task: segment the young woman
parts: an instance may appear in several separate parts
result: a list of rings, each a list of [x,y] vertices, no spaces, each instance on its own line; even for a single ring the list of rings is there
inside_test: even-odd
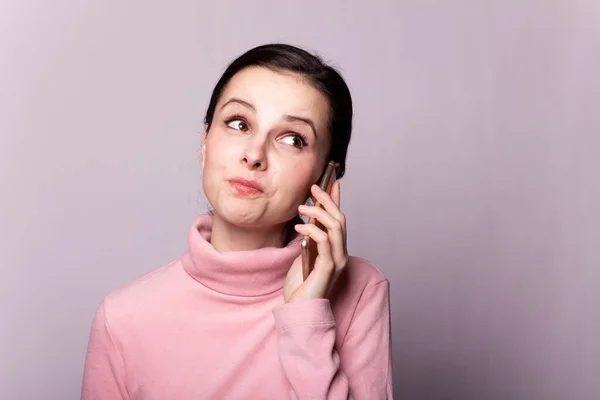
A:
[[[109,293],[98,309],[92,327],[85,364],[82,399],[163,399],[392,399],[389,283],[381,271],[364,259],[349,256],[346,247],[346,221],[340,209],[340,182],[336,181],[328,194],[315,185],[330,159],[340,164],[336,178],[342,178],[352,125],[352,100],[343,78],[319,58],[294,46],[275,44],[253,48],[231,63],[215,87],[206,114],[201,156],[204,192],[213,210],[194,219],[188,233],[189,249],[182,257]],[[300,239],[306,234],[317,242],[318,256],[311,274],[303,281]],[[325,228],[303,222],[299,215],[316,218]],[[324,208],[303,205],[311,194]]]

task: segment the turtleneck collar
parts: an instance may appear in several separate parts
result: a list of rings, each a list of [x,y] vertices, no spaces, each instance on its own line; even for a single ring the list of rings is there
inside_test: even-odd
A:
[[[206,213],[194,218],[188,233],[188,241],[189,249],[182,259],[183,266],[187,273],[205,286],[220,293],[247,297],[265,295],[283,288],[284,282],[288,271],[295,258],[301,254],[300,234],[283,248],[268,247],[246,251],[238,251],[218,252],[210,242],[213,220],[212,213]]]

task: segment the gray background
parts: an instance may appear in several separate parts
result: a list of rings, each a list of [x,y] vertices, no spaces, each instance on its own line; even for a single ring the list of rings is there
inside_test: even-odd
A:
[[[600,148],[600,4],[596,1],[322,1],[285,2],[265,1],[81,1],[3,0],[0,11],[0,269],[0,399],[78,399],[89,330],[94,311],[109,290],[174,259],[185,251],[187,230],[192,218],[208,208],[201,191],[199,154],[203,115],[212,87],[228,62],[251,46],[281,40],[317,51],[342,69],[355,97],[356,118],[346,177],[342,181],[342,206],[348,217],[350,253],[371,259],[391,280],[395,393],[399,399],[600,399],[600,208],[599,162]]]

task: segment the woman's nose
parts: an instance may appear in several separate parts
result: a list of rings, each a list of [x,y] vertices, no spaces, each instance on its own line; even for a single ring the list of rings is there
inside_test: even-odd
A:
[[[248,141],[248,142],[242,153],[241,161],[248,169],[255,170],[263,170],[267,168],[267,160],[265,148],[266,145],[264,140],[256,137]]]

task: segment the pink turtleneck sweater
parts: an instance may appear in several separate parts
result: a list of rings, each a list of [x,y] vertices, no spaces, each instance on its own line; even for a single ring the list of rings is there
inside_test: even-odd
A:
[[[230,399],[392,399],[391,343],[390,332],[389,284],[382,272],[364,259],[351,257],[345,272],[339,279],[329,299],[320,299],[284,304],[282,288],[288,269],[300,252],[299,237],[283,248],[264,248],[256,250],[218,253],[210,243],[212,216],[207,213],[194,219],[188,235],[189,251],[180,258],[109,293],[98,309],[92,325],[84,371],[82,398],[89,400],[141,399],[145,400]]]

